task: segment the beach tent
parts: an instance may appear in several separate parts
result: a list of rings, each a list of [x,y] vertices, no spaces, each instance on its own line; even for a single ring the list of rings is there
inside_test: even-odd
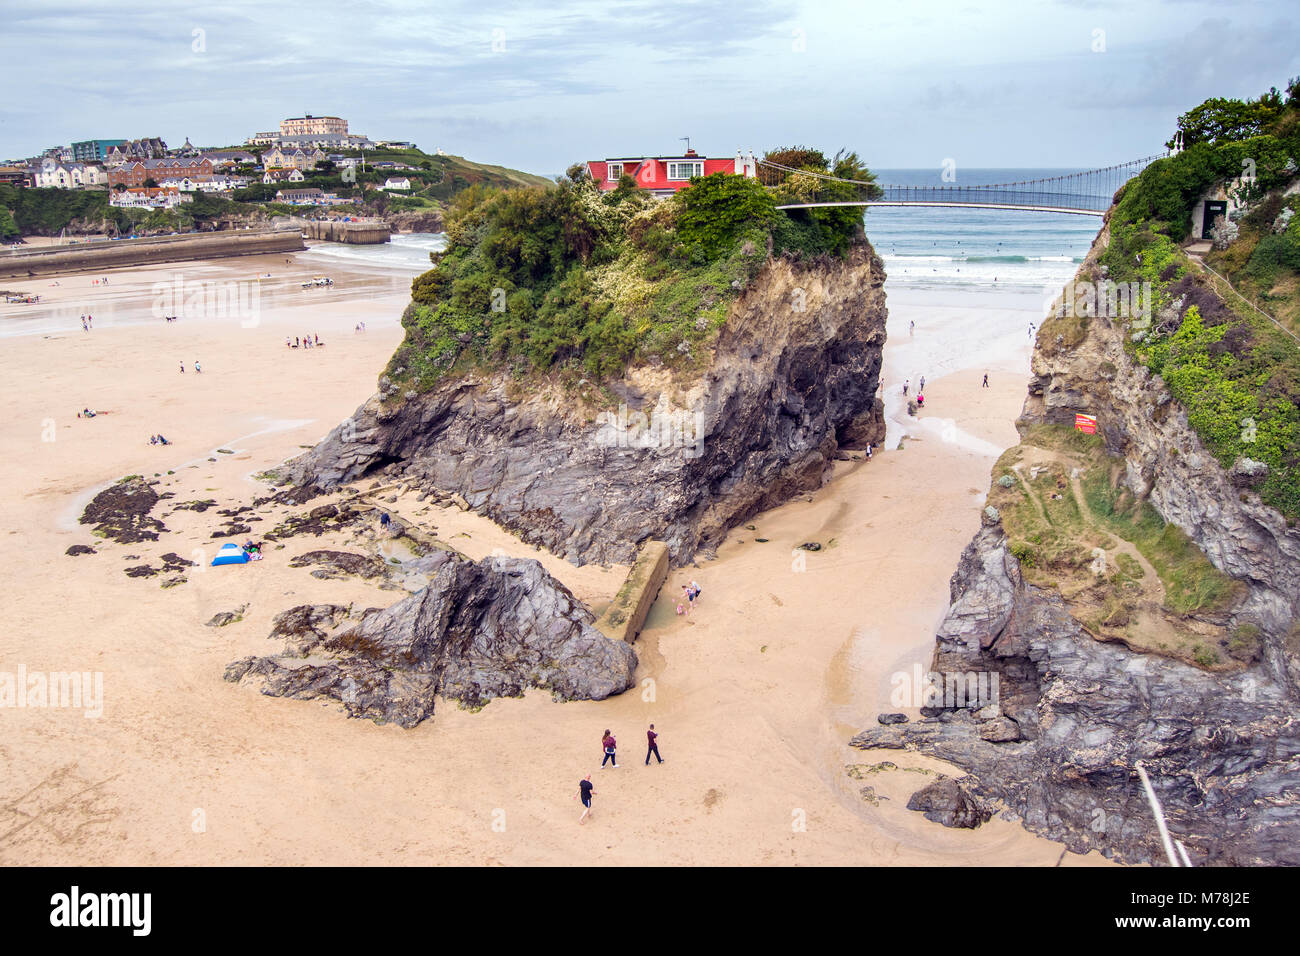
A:
[[[229,543],[222,547],[211,563],[212,566],[247,563],[250,559],[246,552],[237,544]]]

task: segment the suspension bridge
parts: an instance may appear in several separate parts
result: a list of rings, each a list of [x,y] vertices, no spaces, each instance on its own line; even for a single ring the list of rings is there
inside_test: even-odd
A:
[[[1116,191],[1154,161],[1169,154],[1163,153],[1107,167],[1037,179],[984,185],[945,184],[937,185],[905,185],[875,184],[884,194],[870,199],[780,204],[779,209],[821,208],[850,206],[869,207],[946,207],[996,209],[1102,216],[1109,207]],[[775,185],[792,174],[861,187],[866,185],[861,181],[804,171],[761,159],[756,162],[767,185]]]

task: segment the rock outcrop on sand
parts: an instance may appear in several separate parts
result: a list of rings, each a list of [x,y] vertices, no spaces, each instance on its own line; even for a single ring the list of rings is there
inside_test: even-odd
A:
[[[1236,579],[1243,595],[1226,624],[1208,615],[1187,614],[1186,623],[1226,640],[1234,632],[1257,634],[1262,653],[1253,667],[1215,659],[1212,669],[1100,640],[1081,623],[1059,589],[1030,583],[1011,547],[1001,516],[991,507],[952,579],[950,608],[937,634],[933,670],[940,674],[997,676],[997,700],[980,707],[923,707],[921,721],[873,726],[851,740],[858,749],[915,749],[950,762],[975,775],[971,793],[1000,804],[1029,828],[1081,852],[1093,849],[1124,862],[1162,864],[1166,857],[1135,766],[1147,769],[1175,839],[1181,840],[1194,865],[1300,864],[1300,719],[1297,715],[1297,613],[1300,609],[1300,533],[1243,488],[1259,470],[1247,463],[1229,473],[1206,451],[1159,379],[1131,361],[1123,346],[1126,330],[1107,319],[1093,317],[1071,341],[1045,321],[1033,359],[1034,376],[1021,425],[1073,424],[1075,411],[1095,415],[1122,487],[1184,531],[1216,568]],[[1082,271],[1092,268],[1104,231]]]
[[[228,665],[225,680],[258,685],[264,694],[304,699],[323,698],[338,700],[349,715],[411,728],[432,715],[436,696],[479,707],[495,697],[520,696],[530,687],[550,690],[557,700],[602,699],[632,686],[637,659],[630,645],[610,640],[596,630],[592,613],[534,560],[493,557],[476,562],[451,552],[436,552],[424,558],[432,575],[430,586],[384,610],[370,609],[358,615],[336,605],[301,606],[278,615],[272,637],[285,639],[284,654],[246,658]]]
[[[698,377],[677,382],[663,369],[635,368],[609,388],[622,399],[633,424],[626,428],[616,406],[598,407],[548,387],[522,388],[505,372],[447,379],[426,394],[403,393],[388,383],[313,450],[282,469],[295,485],[327,492],[382,468],[420,488],[462,495],[469,507],[575,563],[634,561],[639,545],[649,538],[665,540],[676,565],[719,543],[728,529],[800,492],[818,488],[828,476],[838,447],[881,440],[884,425],[876,392],[885,332],[884,269],[879,259],[865,242],[852,248],[845,259],[823,258],[804,264],[780,258],[767,263],[737,299]],[[636,427],[638,414],[649,420],[649,427]]]
[[[123,544],[158,540],[160,533],[168,529],[150,513],[161,498],[153,487],[140,476],[129,476],[116,482],[96,495],[85,508],[79,520],[81,524],[94,525],[93,533],[100,537],[109,538]]]

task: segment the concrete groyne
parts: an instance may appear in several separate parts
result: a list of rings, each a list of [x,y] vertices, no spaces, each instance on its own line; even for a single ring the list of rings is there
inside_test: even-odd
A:
[[[74,245],[15,250],[6,254],[0,253],[0,278],[49,275],[81,271],[92,271],[178,261],[302,251],[306,247],[299,231],[230,231],[132,239],[79,242]]]
[[[325,220],[305,222],[303,228],[308,239],[356,244],[376,244],[390,241],[391,227],[385,222],[370,221],[366,222]]]
[[[610,639],[634,642],[669,572],[669,550],[663,541],[648,541],[642,548],[624,583],[596,624],[597,628]]]

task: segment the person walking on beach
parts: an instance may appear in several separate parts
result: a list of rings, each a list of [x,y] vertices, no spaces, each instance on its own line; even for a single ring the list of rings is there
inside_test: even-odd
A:
[[[989,388],[989,376],[987,370],[983,376],[982,388]]]
[[[905,397],[908,393],[909,385],[910,380],[905,379],[902,389],[902,393]]]
[[[89,331],[87,320],[84,314],[81,317],[81,323],[84,331]]]
[[[909,322],[909,335],[914,334],[915,326],[914,320]]]
[[[584,811],[579,821],[580,825],[585,823],[586,820],[591,813],[592,801],[592,797],[596,792],[590,778],[590,773],[579,782],[579,789],[576,795],[584,807]]]
[[[919,380],[918,392],[922,392],[924,388],[925,384],[925,377],[921,376]]]
[[[194,365],[194,369],[196,373],[201,373],[201,367],[198,361],[199,360],[195,360]]]
[[[183,360],[181,360],[180,363],[180,374],[184,374],[185,370]]]
[[[654,728],[654,724],[650,724],[647,733],[648,747],[645,765],[649,765],[651,753],[655,756],[660,764],[664,762],[659,752],[657,745],[657,733]]]
[[[618,765],[616,761],[616,740],[611,733],[609,729],[605,729],[602,741],[604,754],[601,766],[602,769],[608,761],[612,763],[613,768],[617,769]]]

